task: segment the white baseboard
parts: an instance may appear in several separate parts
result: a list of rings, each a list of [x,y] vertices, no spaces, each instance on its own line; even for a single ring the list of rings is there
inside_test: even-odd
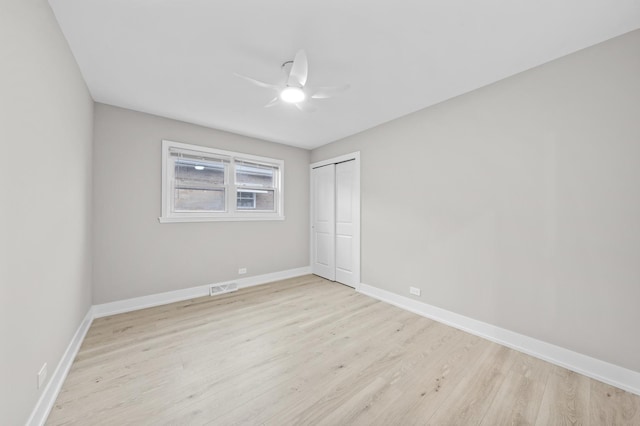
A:
[[[237,283],[238,288],[245,288],[266,283],[296,277],[312,273],[309,266],[299,268],[260,275],[216,283],[145,296],[106,303],[93,306],[93,316],[96,318],[147,308],[209,295],[209,288],[211,284],[220,284]]]
[[[357,290],[361,293],[406,310],[478,336],[527,354],[635,394],[640,395],[640,373],[600,360],[542,341],[443,309],[403,296],[362,283]]]
[[[78,328],[45,388],[42,393],[26,424],[28,426],[40,426],[44,424],[52,408],[69,371],[93,320],[92,311],[91,307]]]

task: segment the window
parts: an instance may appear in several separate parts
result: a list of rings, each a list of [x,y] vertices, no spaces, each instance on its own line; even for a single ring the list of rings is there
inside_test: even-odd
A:
[[[179,222],[233,220],[284,220],[282,185],[284,162],[280,160],[168,141],[163,141],[162,188],[162,211],[161,222]]]

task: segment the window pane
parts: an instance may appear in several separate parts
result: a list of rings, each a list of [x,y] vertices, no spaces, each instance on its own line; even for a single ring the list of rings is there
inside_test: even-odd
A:
[[[274,187],[275,167],[240,161],[236,161],[236,184],[242,186]]]
[[[179,159],[175,159],[175,173],[176,187],[185,187],[208,188],[219,185],[224,185],[225,169],[225,164],[221,163],[202,161]]]
[[[270,211],[275,211],[275,190],[262,190],[244,189],[237,191],[237,209],[241,210]]]
[[[176,158],[175,163],[174,210],[178,212],[201,211],[209,211],[220,212],[226,210],[225,199],[225,164],[214,160],[181,158]]]
[[[177,212],[200,211],[216,211],[218,212],[225,211],[225,192],[224,188],[208,189],[182,188],[176,188],[174,194],[174,210]]]

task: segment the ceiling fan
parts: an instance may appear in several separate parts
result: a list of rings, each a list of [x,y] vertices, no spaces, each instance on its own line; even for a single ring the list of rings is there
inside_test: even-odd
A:
[[[241,74],[235,73],[235,75],[248,81],[260,87],[271,89],[277,92],[277,96],[263,107],[268,108],[278,105],[282,102],[293,104],[300,110],[310,112],[316,110],[307,102],[311,99],[326,99],[337,95],[347,90],[350,86],[349,84],[341,86],[312,87],[306,84],[308,76],[308,63],[306,54],[304,50],[299,50],[292,61],[284,62],[281,67],[286,74],[285,84],[273,84],[261,81]]]

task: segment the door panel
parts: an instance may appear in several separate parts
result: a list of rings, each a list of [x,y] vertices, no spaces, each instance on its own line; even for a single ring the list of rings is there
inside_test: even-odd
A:
[[[333,245],[333,241],[330,236],[326,234],[318,233],[316,240],[316,260],[317,264],[328,268],[332,266],[332,262],[330,258],[331,246]]]
[[[354,263],[353,258],[355,254],[354,249],[354,199],[357,194],[354,194],[355,172],[355,161],[352,160],[341,163],[335,164],[335,177],[336,205],[335,209],[336,223],[336,255],[336,263],[335,280],[352,287],[356,286],[354,270]]]
[[[335,257],[335,165],[331,164],[323,167],[316,168],[312,170],[312,186],[313,190],[312,199],[313,225],[312,235],[313,239],[312,268],[312,272],[327,279],[334,281],[336,276]]]
[[[352,237],[338,236],[336,238],[336,268],[339,270],[348,272],[352,270],[352,265],[353,265],[351,253]]]

